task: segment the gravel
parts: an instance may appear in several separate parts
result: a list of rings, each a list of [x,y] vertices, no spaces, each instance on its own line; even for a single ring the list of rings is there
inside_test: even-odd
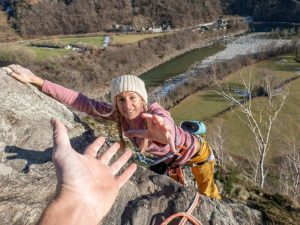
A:
[[[247,55],[264,51],[269,46],[276,47],[274,48],[280,47],[287,44],[291,42],[291,40],[285,39],[272,39],[266,38],[264,34],[262,33],[254,33],[244,36],[242,36],[238,38],[232,42],[228,44],[224,50],[202,61],[202,66],[205,65],[209,65],[211,64],[219,61],[232,59],[238,56],[243,56]]]

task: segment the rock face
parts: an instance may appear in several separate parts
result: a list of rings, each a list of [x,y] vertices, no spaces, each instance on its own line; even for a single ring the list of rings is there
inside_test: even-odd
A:
[[[83,150],[87,144],[91,142],[94,137],[93,132],[80,121],[77,116],[61,104],[42,93],[33,86],[22,84],[7,75],[5,71],[0,68],[0,142],[0,224],[35,224],[44,208],[54,194],[56,182],[55,170],[51,161],[52,143],[52,132],[49,122],[50,118],[55,117],[60,118],[68,128],[73,148]],[[158,175],[140,166],[134,176],[120,192],[117,200],[108,215],[103,219],[102,224],[132,224],[136,225],[145,224],[159,224],[166,218],[174,213],[187,211],[196,195],[196,189],[192,187],[183,187],[165,176]],[[250,208],[242,204],[229,201],[213,201],[201,195],[200,202],[192,213],[203,224],[265,224],[264,218],[261,212]]]
[[[70,111],[66,107],[37,90],[35,87],[23,84],[6,75],[5,71],[0,68],[0,97],[1,101],[0,108],[0,187],[0,224],[34,224],[42,210],[53,194],[55,189],[56,181],[54,168],[51,161],[52,144],[51,127],[49,122],[51,117],[56,117],[62,120],[64,124],[68,127],[71,138],[75,148],[82,149],[87,145],[93,136],[91,131],[87,130],[81,123],[77,122],[77,117]]]

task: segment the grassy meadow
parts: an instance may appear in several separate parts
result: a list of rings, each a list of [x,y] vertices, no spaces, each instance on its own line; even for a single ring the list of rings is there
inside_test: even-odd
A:
[[[65,45],[74,44],[79,44],[89,46],[101,47],[103,43],[104,39],[104,36],[100,35],[102,36],[85,36],[79,37],[81,36],[75,37],[64,37],[52,39],[50,40],[53,41],[57,43]]]
[[[0,61],[7,62],[13,62],[17,63],[28,62],[42,62],[50,59],[54,59],[60,57],[62,57],[72,52],[71,50],[62,49],[56,48],[52,48],[32,47],[17,43],[12,43],[5,46],[1,46],[0,51]]]
[[[9,61],[15,61],[18,63],[26,61],[35,62],[39,62],[55,58],[66,56],[74,51],[68,50],[63,47],[70,45],[76,45],[97,48],[101,48],[103,44],[105,35],[96,35],[94,36],[75,36],[59,37],[57,36],[45,39],[45,38],[38,39],[32,40],[25,40],[16,42],[6,43],[0,43],[1,46],[0,51],[0,61],[6,62]],[[144,39],[157,37],[158,36],[164,35],[167,33],[147,33],[143,34],[139,33],[140,34],[118,34],[114,35],[108,34],[112,37],[110,45],[113,44],[128,44],[137,42]],[[48,47],[42,47],[44,46],[50,46]],[[0,22],[1,23],[1,17]]]
[[[205,120],[208,128],[208,136],[212,134],[217,124],[223,121],[223,129],[224,147],[225,151],[237,156],[245,158],[252,157],[251,149],[256,149],[254,140],[252,135],[248,128],[238,117],[245,117],[238,107],[235,107],[231,110],[226,111],[232,104],[216,93],[216,87],[211,87],[198,92],[190,96],[170,110],[177,124],[184,120]],[[289,95],[274,127],[271,139],[271,148],[268,161],[270,163],[275,163],[279,155],[285,155],[286,143],[291,136],[292,129],[295,134],[300,133],[300,104],[298,98],[300,95],[300,78],[290,83]],[[241,70],[231,74],[221,81],[221,85],[230,89],[241,86],[241,81],[240,74],[250,76],[256,79],[263,73],[272,74],[272,81],[275,86],[287,79],[300,75],[300,63],[297,63],[292,55],[285,55],[276,57],[241,69]],[[257,97],[252,100],[253,108],[259,106],[263,107],[267,105],[267,97]]]
[[[111,35],[111,44],[127,44],[134,43],[140,41],[144,39],[157,37],[160,36],[166,35],[169,33],[137,33],[139,34],[134,33],[132,34],[119,34]]]

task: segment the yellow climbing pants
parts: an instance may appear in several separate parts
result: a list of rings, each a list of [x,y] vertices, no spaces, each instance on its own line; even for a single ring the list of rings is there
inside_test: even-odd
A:
[[[200,193],[206,196],[217,199],[221,199],[218,189],[215,183],[214,182],[214,160],[207,160],[213,151],[211,149],[207,142],[203,139],[199,150],[196,154],[191,160],[187,162],[187,165],[192,166],[192,172],[196,180]]]

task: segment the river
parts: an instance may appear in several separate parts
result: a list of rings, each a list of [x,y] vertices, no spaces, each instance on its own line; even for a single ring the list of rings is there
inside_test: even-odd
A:
[[[186,53],[176,57],[171,60],[160,65],[148,71],[140,76],[140,77],[145,83],[148,89],[159,86],[168,79],[175,77],[178,75],[183,73],[196,64],[201,62],[202,60],[219,52],[225,49],[224,44],[220,43],[216,43],[218,44],[213,44],[208,46],[192,50]]]
[[[231,41],[227,44],[225,49],[213,55],[202,60],[201,63],[170,79],[161,84],[161,85],[151,92],[152,99],[160,99],[161,97],[168,96],[168,93],[176,88],[183,83],[191,76],[196,76],[205,68],[225,60],[229,60],[239,56],[247,56],[247,55],[264,51],[272,46],[272,48],[275,48],[283,46],[292,42],[290,39],[270,39],[264,35],[266,33],[249,33],[251,34],[241,36],[236,38],[232,38]]]

